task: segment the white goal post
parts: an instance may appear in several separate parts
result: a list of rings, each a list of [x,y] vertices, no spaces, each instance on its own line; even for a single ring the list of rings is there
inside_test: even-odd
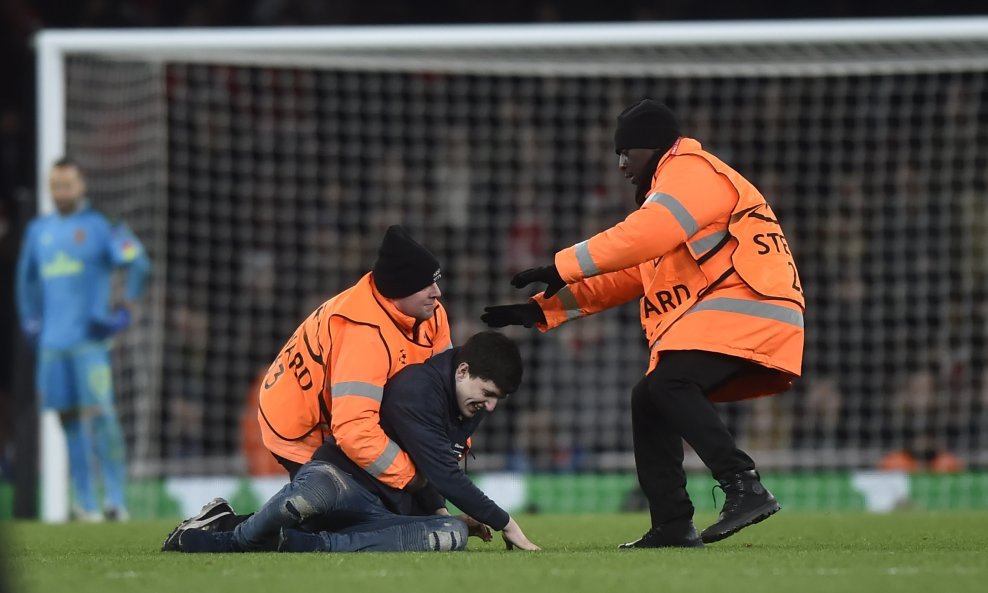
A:
[[[978,430],[988,428],[985,365],[984,269],[986,116],[982,102],[988,92],[988,17],[598,24],[41,31],[37,36],[38,211],[53,209],[45,181],[53,160],[70,151],[92,175],[97,204],[130,221],[152,254],[155,278],[141,322],[123,340],[126,369],[115,371],[131,452],[131,474],[151,478],[202,471],[229,475],[243,469],[230,421],[265,351],[272,355],[319,295],[330,296],[372,263],[376,232],[388,222],[403,222],[453,265],[444,270],[455,336],[470,335],[482,305],[518,298],[507,285],[508,271],[617,221],[631,202],[611,163],[610,126],[620,107],[648,93],[671,104],[693,134],[765,190],[791,236],[810,299],[806,377],[797,394],[729,408],[730,425],[764,465],[786,469],[872,467],[884,452],[934,442],[979,468],[988,462]],[[500,470],[630,470],[628,390],[644,364],[633,310],[544,337],[515,332],[534,365],[516,408],[484,430],[495,452],[477,466]],[[62,522],[68,515],[67,461],[57,418],[42,415],[42,518]],[[552,152],[564,154],[542,171],[532,163]],[[258,327],[244,335],[237,322],[247,317]],[[402,194],[397,211],[380,197]],[[240,310],[236,296],[258,294]],[[553,222],[534,228],[525,215]],[[330,262],[318,249],[344,254]]]

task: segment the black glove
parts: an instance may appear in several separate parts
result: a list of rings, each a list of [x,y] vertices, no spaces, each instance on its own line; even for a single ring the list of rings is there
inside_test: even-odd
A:
[[[546,319],[539,305],[533,302],[528,303],[485,307],[481,320],[489,326],[497,328],[513,325],[521,325],[527,328],[531,328],[537,323],[546,323]]]
[[[544,297],[549,298],[554,295],[566,285],[559,274],[555,265],[541,267],[528,269],[518,273],[512,279],[512,285],[516,288],[522,288],[534,282],[542,282],[548,284],[544,292]]]
[[[100,339],[109,337],[125,329],[131,324],[132,318],[130,310],[125,307],[119,306],[105,319],[96,319],[90,320],[89,325],[90,332],[95,338]]]

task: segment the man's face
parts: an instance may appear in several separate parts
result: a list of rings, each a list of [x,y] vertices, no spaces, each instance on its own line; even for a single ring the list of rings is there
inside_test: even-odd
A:
[[[503,395],[493,381],[471,376],[469,372],[469,365],[464,361],[457,368],[455,374],[455,388],[458,407],[463,417],[472,418],[483,409],[489,413],[493,412]]]
[[[73,165],[53,167],[50,173],[49,180],[50,191],[57,209],[63,214],[69,214],[77,208],[85,192],[85,184],[79,169]]]
[[[619,154],[619,168],[624,176],[630,180],[632,184],[637,185],[651,181],[648,179],[644,179],[650,172],[645,170],[646,166],[656,153],[655,149],[635,148],[622,150]]]
[[[423,321],[429,319],[433,316],[439,298],[442,294],[436,282],[429,286],[409,296],[394,300],[395,305],[401,312],[418,320]]]

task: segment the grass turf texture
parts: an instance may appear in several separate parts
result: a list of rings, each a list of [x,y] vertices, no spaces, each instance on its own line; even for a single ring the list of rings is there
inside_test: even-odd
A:
[[[942,593],[988,591],[988,512],[901,513],[888,515],[783,513],[703,550],[616,550],[617,543],[637,538],[648,524],[645,515],[553,515],[518,517],[527,534],[545,549],[539,553],[506,552],[498,534],[489,545],[472,538],[468,552],[449,554],[256,554],[194,555],[158,552],[160,544],[174,523],[158,521],[92,525],[6,524],[4,536],[6,568],[14,576],[14,592],[110,593],[115,591],[200,593],[305,591],[350,592],[394,591],[408,593],[509,591],[513,593],[641,591],[700,591],[735,590],[795,593],[872,591]],[[714,519],[707,513],[696,518],[701,529]]]

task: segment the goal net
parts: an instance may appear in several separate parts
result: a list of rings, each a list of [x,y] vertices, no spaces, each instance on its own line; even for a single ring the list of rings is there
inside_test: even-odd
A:
[[[251,385],[297,325],[319,303],[355,282],[372,264],[384,228],[400,222],[441,258],[443,290],[456,344],[480,328],[483,305],[517,302],[529,295],[509,286],[512,273],[550,260],[553,253],[617,222],[633,208],[633,190],[617,171],[611,133],[617,112],[645,95],[664,101],[680,115],[686,131],[760,187],[783,223],[800,268],[807,297],[805,375],[789,394],[722,408],[739,441],[766,470],[875,468],[890,453],[903,449],[922,464],[947,451],[971,469],[988,465],[988,377],[985,373],[988,268],[988,25],[982,18],[873,21],[220,31],[46,32],[39,37],[42,169],[65,150],[87,169],[94,205],[128,221],[147,246],[154,264],[153,287],[139,322],[116,351],[116,390],[128,440],[130,473],[135,479],[245,472],[244,430],[251,428]],[[527,366],[523,388],[481,428],[471,471],[626,472],[632,469],[629,394],[648,358],[633,305],[542,334],[518,328],[506,331],[520,343]]]

